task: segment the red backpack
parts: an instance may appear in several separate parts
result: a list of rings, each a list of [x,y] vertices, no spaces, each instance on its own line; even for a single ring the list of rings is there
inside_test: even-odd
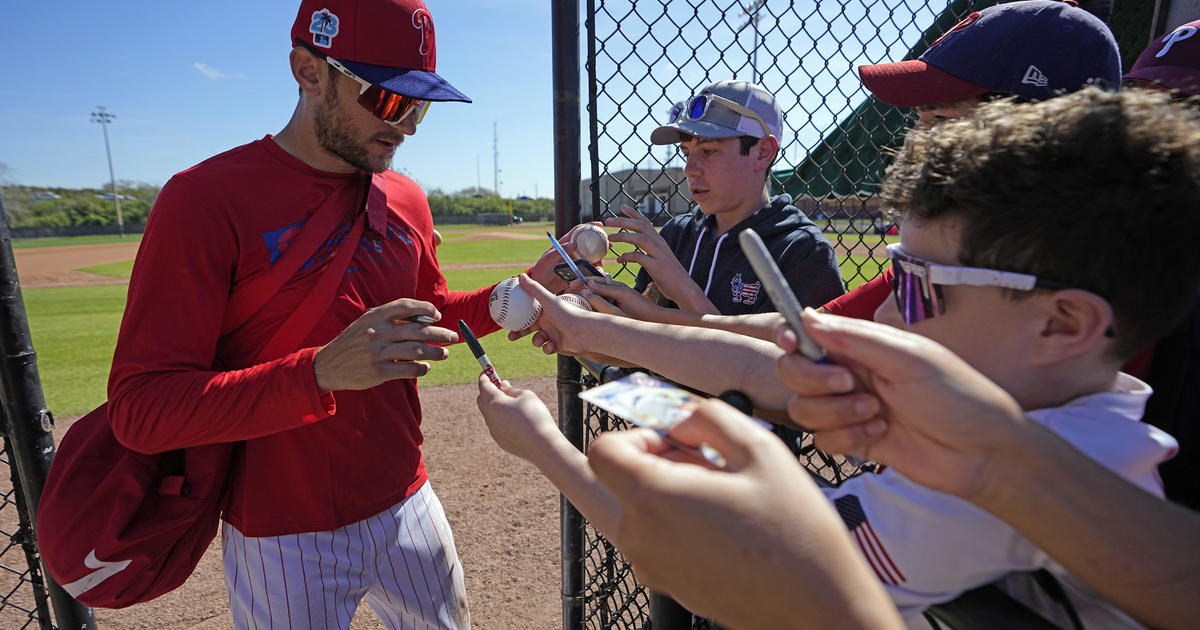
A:
[[[138,453],[123,446],[116,438],[108,421],[106,403],[72,424],[64,437],[53,460],[35,517],[38,546],[48,573],[74,598],[91,607],[120,608],[153,599],[180,586],[192,572],[217,533],[231,459],[239,443],[216,444],[155,454]],[[249,281],[231,295],[223,326],[225,333],[249,321],[331,233],[345,215],[345,207],[329,201],[321,206],[307,221],[282,257],[267,271]],[[257,354],[257,363],[295,351],[332,301],[362,233],[368,212],[360,212],[351,232],[308,296]],[[366,202],[370,206],[387,208],[382,175],[374,176]]]

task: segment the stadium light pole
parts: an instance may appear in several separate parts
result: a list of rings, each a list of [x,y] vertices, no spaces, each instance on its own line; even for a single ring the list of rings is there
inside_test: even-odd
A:
[[[115,175],[107,130],[107,126],[116,116],[106,110],[105,106],[97,106],[97,111],[91,114],[91,122],[101,124],[105,142],[106,152],[110,174],[110,182],[111,190],[115,207],[118,226],[120,237],[124,237],[123,221],[117,192]]]
[[[759,20],[758,11],[765,4],[766,0],[755,0],[754,2],[748,3],[744,6],[741,15],[747,16],[747,20],[737,29],[738,34],[748,26],[753,26],[754,34],[754,39],[752,49],[751,65],[752,75],[752,82],[758,84],[759,80],[756,63],[759,34],[757,24]]]

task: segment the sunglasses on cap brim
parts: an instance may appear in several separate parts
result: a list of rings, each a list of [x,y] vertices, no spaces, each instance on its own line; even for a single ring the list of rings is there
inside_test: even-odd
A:
[[[404,95],[385,89],[366,80],[356,74],[339,61],[301,42],[308,51],[322,58],[334,68],[360,85],[360,91],[357,100],[358,104],[375,116],[390,125],[398,125],[411,115],[415,115],[415,124],[421,124],[429,108],[430,101]]]
[[[1022,291],[1030,291],[1038,289],[1061,290],[1073,287],[1063,283],[1041,279],[1033,275],[982,268],[943,265],[932,263],[905,253],[898,244],[889,244],[886,249],[893,268],[892,286],[898,308],[905,324],[910,325],[943,314],[945,310],[945,301],[940,286],[950,285],[993,286]]]
[[[756,121],[761,128],[764,137],[772,135],[764,119],[756,112],[733,101],[714,94],[705,93],[694,97],[687,102],[681,101],[674,104],[670,110],[668,124],[675,123],[684,117],[696,121],[702,121],[709,112],[711,107],[714,103],[744,117]]]

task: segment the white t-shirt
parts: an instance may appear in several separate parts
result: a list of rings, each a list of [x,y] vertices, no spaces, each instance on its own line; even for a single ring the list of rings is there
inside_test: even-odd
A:
[[[848,480],[839,487],[824,490],[842,516],[860,550],[905,618],[920,614],[927,606],[951,600],[963,591],[996,581],[1011,572],[1047,569],[1058,578],[1087,628],[1142,628],[1140,624],[1108,602],[1083,581],[1069,573],[1002,520],[964,500],[920,486],[889,467],[880,474],[867,474]],[[1173,437],[1140,421],[1151,387],[1131,376],[1120,373],[1115,390],[1082,397],[1056,408],[1033,411],[1027,414],[1102,465],[1157,496],[1164,496],[1156,466],[1173,456],[1179,447]],[[1047,598],[1035,584],[1028,588],[1016,575],[1005,590],[1051,620],[1070,627],[1060,606]]]

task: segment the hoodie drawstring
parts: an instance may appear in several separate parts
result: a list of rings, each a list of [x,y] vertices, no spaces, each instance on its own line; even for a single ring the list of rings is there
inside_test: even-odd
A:
[[[728,231],[721,235],[717,241],[711,262],[706,285],[703,293],[707,296],[710,288],[721,246],[724,240],[729,235]],[[706,225],[697,237],[692,259],[689,265],[688,271],[688,275],[691,276],[697,259],[699,247],[707,231]]]
[[[728,231],[720,236],[717,242],[712,259],[704,293],[707,297],[708,295],[717,262],[721,246],[724,240],[730,235]]]

